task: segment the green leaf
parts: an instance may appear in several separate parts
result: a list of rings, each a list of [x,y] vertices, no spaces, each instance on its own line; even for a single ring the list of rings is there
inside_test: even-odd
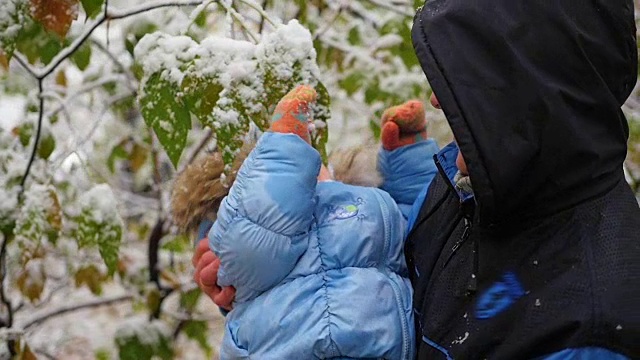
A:
[[[150,360],[159,358],[165,360],[172,360],[174,355],[169,336],[159,328],[160,325],[157,321],[153,323],[142,323],[138,322],[125,324],[126,329],[121,329],[117,332],[116,343],[118,350],[120,360]]]
[[[374,136],[374,139],[379,140],[381,136],[381,129],[380,125],[377,121],[371,120],[369,122],[369,127],[372,132]]]
[[[119,247],[121,242],[122,234],[122,228],[120,224],[96,221],[90,211],[85,210],[81,216],[77,220],[78,225],[77,234],[77,240],[80,248],[88,248],[97,247],[103,260],[109,271],[109,276],[113,275],[117,268]]]
[[[206,353],[207,357],[211,358],[213,350],[209,344],[207,339],[207,335],[209,331],[207,321],[188,321],[184,327],[184,331],[187,337],[197,342],[200,346]]]
[[[194,24],[201,28],[204,28],[206,25],[207,18],[208,14],[207,11],[203,11],[198,14],[194,21]]]
[[[108,275],[112,276],[117,269],[118,261],[118,254],[123,232],[123,226],[122,221],[118,214],[113,193],[108,185],[104,184],[100,184],[83,194],[79,200],[81,207],[81,211],[80,215],[73,218],[77,222],[77,227],[74,234],[79,248],[97,248],[108,269]]]
[[[74,64],[83,72],[88,66],[90,62],[92,52],[90,44],[85,42],[72,56],[71,58]]]
[[[350,44],[355,46],[360,45],[362,41],[361,38],[359,30],[357,26],[355,26],[349,31],[348,36],[348,40]]]
[[[419,65],[419,61],[412,46],[411,28],[407,21],[402,20],[400,21],[393,21],[386,24],[382,27],[381,35],[394,34],[401,36],[404,40],[390,49],[392,54],[402,59],[407,68]]]
[[[29,18],[25,23],[16,40],[16,49],[26,56],[30,63],[34,63],[39,60],[46,65],[62,50],[63,42],[55,33],[46,31],[44,27],[40,23],[36,22]]]
[[[82,6],[86,13],[88,17],[93,18],[94,18],[99,14],[104,2],[104,0],[81,0]]]
[[[154,74],[149,79],[144,86],[143,95],[140,100],[143,118],[148,126],[153,129],[165,151],[176,168],[187,142],[188,133],[191,128],[191,117],[188,109],[181,99],[175,85],[161,78],[160,74]]]
[[[201,123],[206,123],[210,117],[215,106],[220,98],[220,93],[225,89],[216,78],[201,78],[190,76],[184,79],[181,85],[184,93],[184,100],[189,108]]]
[[[111,355],[109,350],[104,348],[96,349],[94,355],[96,360],[111,360]]]
[[[195,308],[202,293],[200,289],[197,288],[192,290],[185,292],[180,295],[180,306],[188,312],[194,312]]]
[[[318,95],[317,103],[314,109],[314,119],[317,121],[322,121],[324,126],[319,129],[316,125],[316,129],[312,137],[312,145],[320,154],[324,162],[326,163],[328,159],[326,148],[329,133],[328,130],[328,122],[331,117],[330,111],[331,103],[331,99],[327,89],[322,82],[318,81],[315,87]]]
[[[40,140],[39,146],[37,150],[37,153],[40,158],[47,160],[50,156],[54,150],[56,145],[56,142],[52,134],[49,133]]]
[[[116,146],[112,149],[112,151],[107,160],[107,165],[112,174],[113,173],[115,172],[115,164],[116,160],[118,160],[127,159],[129,155],[125,149],[123,145],[124,145],[124,142],[122,142]]]
[[[347,93],[350,96],[357,92],[363,85],[365,77],[362,73],[358,72],[353,72],[344,79],[339,82],[340,87],[344,89]]]
[[[178,236],[167,242],[163,244],[161,248],[168,251],[176,253],[185,253],[193,250],[193,246],[188,237],[183,235],[182,236]]]
[[[133,56],[133,50],[142,37],[147,34],[157,31],[159,27],[155,24],[150,22],[146,22],[141,24],[136,23],[134,29],[127,35],[129,36],[124,37],[125,41],[125,46],[128,52]]]

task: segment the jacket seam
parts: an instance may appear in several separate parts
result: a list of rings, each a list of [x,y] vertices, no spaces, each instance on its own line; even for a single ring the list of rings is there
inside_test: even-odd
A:
[[[318,244],[318,248],[320,264],[322,273],[322,286],[326,303],[327,323],[327,332],[328,330],[330,344],[328,357],[332,357],[339,356],[339,353],[332,336],[331,331],[331,309],[329,303],[328,287],[327,284],[328,283],[326,265],[323,259],[323,254],[320,236],[316,236]],[[317,229],[317,223],[316,226]]]
[[[390,242],[389,240],[391,229],[388,217],[389,210],[388,205],[383,196],[376,191],[374,191],[375,195],[378,199],[379,204],[382,215],[385,234],[384,235],[385,241],[381,257],[379,269],[385,276],[389,282],[394,293],[394,295],[402,329],[402,359],[407,359],[410,346],[409,331],[405,313],[400,294],[400,290],[393,280],[389,276],[390,271],[387,260],[385,256],[389,251]]]

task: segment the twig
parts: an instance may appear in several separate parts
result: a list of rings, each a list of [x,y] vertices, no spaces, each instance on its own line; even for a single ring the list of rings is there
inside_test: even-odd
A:
[[[28,64],[18,53],[14,53],[13,58],[16,59],[21,66],[33,77],[37,79],[39,77],[38,76],[34,71]]]
[[[7,247],[10,240],[7,235],[3,235],[3,241],[0,250],[0,299],[6,308],[7,314],[7,318],[2,320],[2,327],[10,330],[13,325],[14,310],[10,299],[5,291],[6,267],[6,261]],[[7,347],[12,357],[16,355],[15,346],[15,340],[10,337],[7,341]]]
[[[131,84],[137,84],[137,81],[135,77],[113,54],[100,42],[95,40],[91,40],[91,42],[95,47],[106,55],[114,64],[126,77],[129,82],[127,84],[131,90],[135,93],[137,93],[137,86]]]
[[[12,304],[5,291],[4,281],[6,276],[6,260],[7,246],[9,242],[9,237],[3,234],[3,241],[0,250],[0,271],[1,275],[0,290],[0,300],[4,305],[7,310],[7,319],[2,319],[3,325],[2,327],[10,328],[13,324],[13,311]]]
[[[23,195],[24,191],[24,187],[29,174],[36,155],[40,139],[44,114],[44,97],[42,96],[43,90],[43,80],[39,78],[38,81],[38,85],[39,93],[38,91],[39,103],[39,111],[37,127],[36,134],[34,141],[33,148],[30,159],[21,182],[21,187],[19,197]]]
[[[256,45],[259,42],[258,35],[251,31],[245,22],[244,18],[233,8],[233,6],[224,1],[221,1],[220,4],[224,7],[227,12],[240,26],[251,38]]]
[[[340,17],[343,11],[344,11],[344,8],[341,4],[340,6],[337,10],[332,20],[326,24],[323,28],[319,29],[313,36],[313,40],[317,40],[320,36],[324,35],[337,21]]]
[[[109,299],[102,299],[89,302],[82,304],[67,306],[61,308],[47,313],[43,315],[37,317],[27,322],[22,328],[26,330],[36,325],[38,325],[51,319],[69,313],[81,310],[110,305],[132,300],[133,298],[130,294],[121,296]]]
[[[379,7],[393,12],[403,16],[410,17],[414,16],[414,15],[411,11],[407,10],[404,10],[398,6],[401,4],[395,4],[391,3],[386,0],[366,0],[369,2],[374,5]],[[407,5],[409,4],[404,4]]]
[[[180,171],[180,172],[184,170],[187,166],[193,163],[197,157],[202,151],[210,140],[212,138],[213,132],[210,128],[206,128],[205,134],[200,142],[189,158],[187,162],[183,165],[183,167]]]
[[[248,6],[258,12],[262,17],[264,19],[268,22],[275,28],[278,26],[275,20],[274,20],[264,11],[263,7],[261,7],[257,4],[255,3],[251,0],[238,0],[242,3]]]
[[[264,11],[261,14],[260,12],[261,19],[259,24],[259,28],[258,33],[262,34],[264,28],[266,17],[263,15]],[[261,5],[261,9],[264,10],[267,5],[268,0],[263,0],[262,4]]]

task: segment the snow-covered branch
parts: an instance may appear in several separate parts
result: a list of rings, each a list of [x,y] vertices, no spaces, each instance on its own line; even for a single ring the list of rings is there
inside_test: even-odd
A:
[[[96,300],[80,304],[66,306],[38,315],[24,323],[20,328],[26,330],[36,325],[39,325],[55,317],[61,316],[69,313],[87,309],[110,305],[129,301],[134,298],[130,295],[124,295],[116,297]]]

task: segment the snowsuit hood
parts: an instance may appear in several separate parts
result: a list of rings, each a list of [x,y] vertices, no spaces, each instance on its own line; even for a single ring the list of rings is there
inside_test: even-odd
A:
[[[596,0],[587,2],[498,0],[489,2],[461,0],[430,0],[416,15],[412,33],[415,50],[425,73],[443,109],[467,163],[476,198],[476,211],[483,228],[508,223],[513,225],[524,219],[542,217],[570,207],[609,191],[620,181],[627,148],[628,124],[620,108],[633,89],[637,78],[637,60],[633,1],[629,0]]]

